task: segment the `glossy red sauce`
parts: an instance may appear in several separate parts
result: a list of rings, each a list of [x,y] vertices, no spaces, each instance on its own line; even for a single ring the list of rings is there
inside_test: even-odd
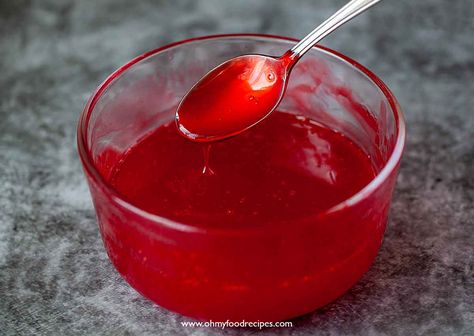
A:
[[[234,138],[211,144],[192,143],[179,135],[174,124],[169,123],[158,128],[129,150],[113,170],[110,181],[122,196],[133,204],[149,212],[180,222],[203,227],[230,227],[235,228],[266,225],[277,222],[292,222],[328,209],[354,194],[371,181],[375,174],[368,156],[356,145],[343,135],[303,117],[281,112],[275,112],[258,125]]]

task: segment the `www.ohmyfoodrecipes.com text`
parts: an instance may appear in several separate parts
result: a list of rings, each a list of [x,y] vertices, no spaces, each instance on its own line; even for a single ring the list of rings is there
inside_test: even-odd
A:
[[[228,320],[226,321],[215,321],[209,320],[211,321],[182,321],[181,324],[184,327],[192,327],[219,328],[224,329],[230,327],[230,328],[237,327],[246,327],[264,329],[262,328],[280,327],[280,328],[284,327],[288,328],[293,327],[293,323],[289,321],[274,322],[252,321],[246,321],[244,320],[236,322]]]

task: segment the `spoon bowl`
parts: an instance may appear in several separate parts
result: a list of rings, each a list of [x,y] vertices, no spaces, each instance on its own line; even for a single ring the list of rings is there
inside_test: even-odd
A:
[[[224,62],[209,72],[198,82],[194,86],[181,101],[176,114],[176,122],[180,133],[189,139],[198,142],[207,142],[219,140],[235,135],[253,126],[262,120],[276,108],[283,96],[286,86],[287,69],[285,63],[273,57],[261,55],[244,55]]]

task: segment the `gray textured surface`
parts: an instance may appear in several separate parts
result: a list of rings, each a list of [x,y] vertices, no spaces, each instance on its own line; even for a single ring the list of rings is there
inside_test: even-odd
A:
[[[136,55],[168,42],[199,35],[229,32],[259,32],[300,37],[344,2],[335,0],[153,1],[108,0],[104,1],[52,1],[0,0],[0,335],[92,335],[162,335],[253,334],[256,330],[236,330],[186,329],[179,324],[186,319],[157,307],[134,292],[118,275],[109,262],[101,243],[86,185],[75,150],[75,124],[82,107],[93,89],[114,69]],[[383,247],[375,264],[359,283],[343,297],[318,312],[294,320],[294,328],[265,330],[258,335],[474,335],[474,80],[474,2],[470,0],[388,0],[326,40],[325,44],[349,55],[375,71],[393,90],[405,110],[409,128],[408,142],[393,203],[391,220]]]

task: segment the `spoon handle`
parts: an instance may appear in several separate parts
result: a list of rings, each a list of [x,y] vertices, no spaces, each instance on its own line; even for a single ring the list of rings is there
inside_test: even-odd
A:
[[[296,62],[299,58],[309,50],[322,39],[339,27],[359,14],[363,12],[380,1],[381,0],[352,0],[306,36],[290,50],[292,62]]]

